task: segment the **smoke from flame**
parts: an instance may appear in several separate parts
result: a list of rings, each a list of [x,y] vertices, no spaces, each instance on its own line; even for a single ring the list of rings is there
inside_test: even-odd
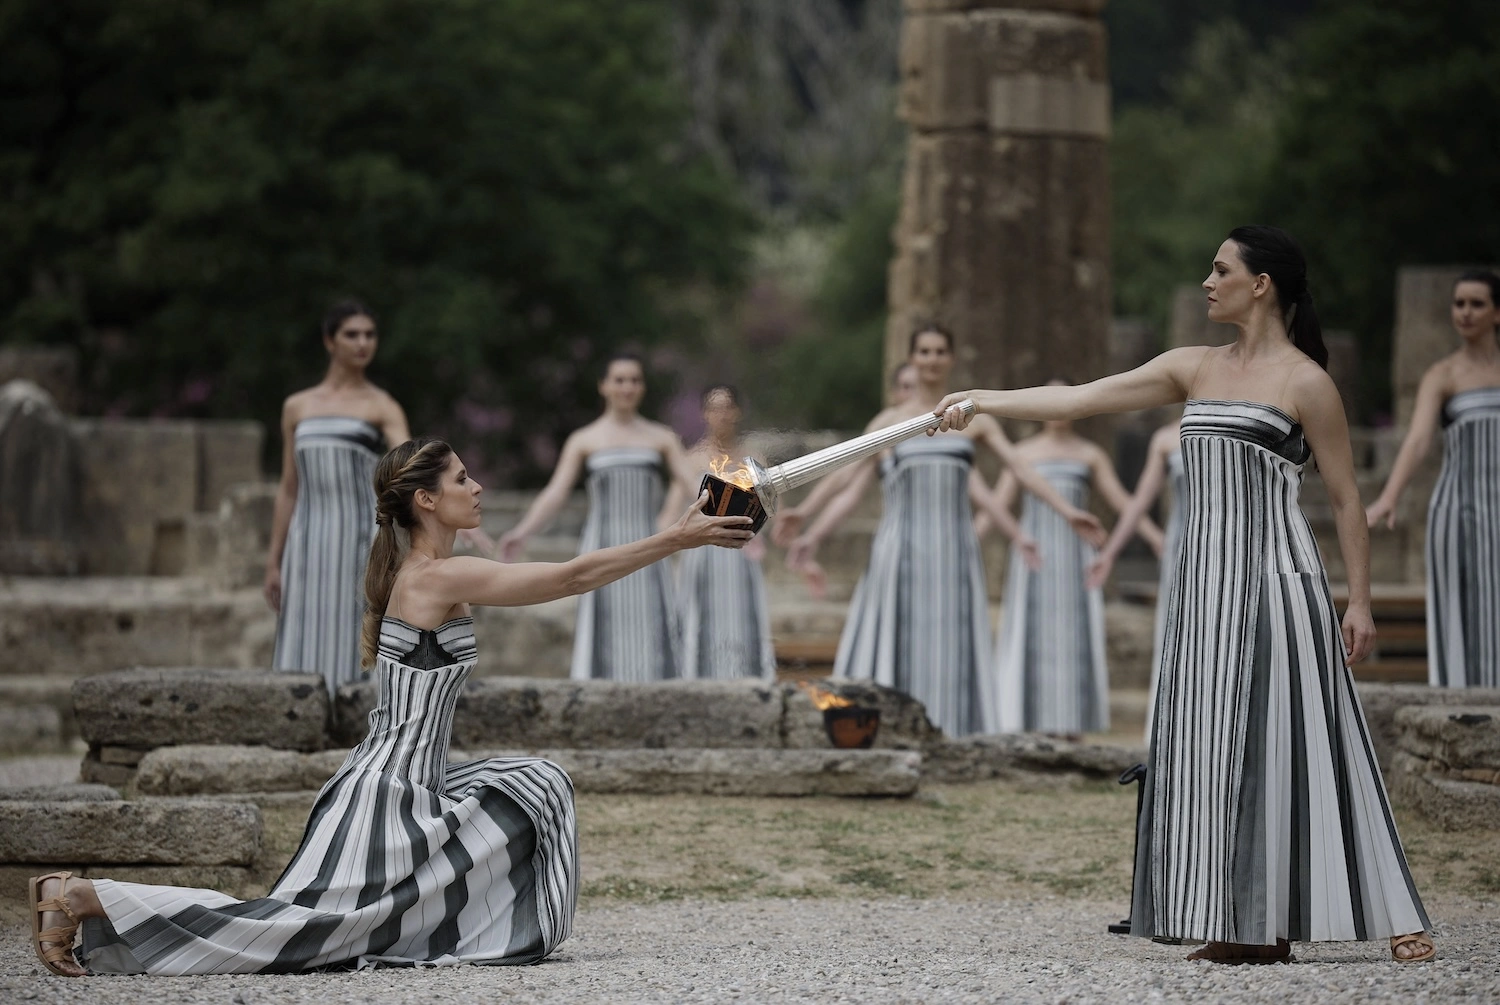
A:
[[[816,708],[821,711],[831,708],[837,708],[848,707],[854,704],[851,700],[805,681],[800,681],[798,685],[809,697]]]
[[[754,483],[749,470],[743,464],[732,462],[727,453],[709,461],[709,467],[714,476],[728,483],[747,490],[754,490]],[[730,463],[734,463],[734,467],[730,467]]]

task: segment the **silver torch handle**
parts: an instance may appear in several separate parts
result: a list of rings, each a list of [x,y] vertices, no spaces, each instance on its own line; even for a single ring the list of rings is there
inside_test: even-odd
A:
[[[775,501],[786,491],[816,480],[833,471],[870,457],[895,444],[938,427],[942,420],[938,415],[925,414],[845,441],[757,472],[756,488],[768,510],[774,511]],[[969,418],[977,411],[972,400],[965,399],[956,406]]]

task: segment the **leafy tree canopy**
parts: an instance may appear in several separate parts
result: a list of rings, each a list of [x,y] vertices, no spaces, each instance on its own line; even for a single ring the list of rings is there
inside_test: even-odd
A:
[[[601,3],[572,0],[13,0],[0,8],[0,320],[6,340],[75,344],[84,352],[87,406],[102,412],[275,416],[281,396],[316,379],[323,363],[316,322],[328,300],[349,293],[368,300],[380,315],[383,342],[377,376],[409,409],[416,429],[453,430],[460,414],[491,431],[496,451],[547,462],[547,441],[594,410],[593,363],[610,350],[692,330],[693,319],[671,306],[675,289],[732,284],[740,273],[752,219],[727,176],[683,144],[688,111],[670,59],[670,12],[664,2]]]

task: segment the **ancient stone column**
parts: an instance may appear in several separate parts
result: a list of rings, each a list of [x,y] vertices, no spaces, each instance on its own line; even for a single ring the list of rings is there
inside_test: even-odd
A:
[[[956,335],[958,357],[953,386],[1023,386],[1061,375],[1078,382],[1105,374],[1109,365],[1110,285],[1110,208],[1107,148],[1109,109],[1105,31],[1098,16],[1105,0],[906,0],[902,33],[900,115],[910,128],[895,256],[890,269],[886,369],[905,358],[910,331],[919,323],[939,322]]]
[[[79,572],[78,474],[75,448],[66,420],[49,394],[33,381],[17,379],[0,386],[0,574],[39,575],[67,575]]]

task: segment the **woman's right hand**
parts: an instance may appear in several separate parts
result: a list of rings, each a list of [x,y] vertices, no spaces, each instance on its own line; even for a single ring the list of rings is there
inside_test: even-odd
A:
[[[1086,572],[1086,584],[1089,589],[1101,589],[1110,577],[1116,556],[1109,552],[1105,552],[1098,555],[1088,566]]]
[[[527,536],[512,530],[502,535],[495,551],[495,556],[498,561],[505,563],[514,563],[519,558]]]
[[[263,585],[263,593],[270,607],[275,613],[279,614],[282,598],[282,579],[279,565],[268,564]]]
[[[755,535],[750,528],[753,522],[750,518],[742,516],[710,516],[702,509],[709,502],[709,493],[705,490],[676,523],[672,531],[679,537],[683,549],[712,545],[735,549],[743,548]]]
[[[795,506],[782,511],[775,519],[772,528],[772,540],[778,547],[787,548],[801,532],[805,519],[804,515]]]
[[[1383,521],[1388,529],[1394,529],[1396,520],[1395,505],[1382,497],[1366,508],[1367,527],[1372,529]]]

